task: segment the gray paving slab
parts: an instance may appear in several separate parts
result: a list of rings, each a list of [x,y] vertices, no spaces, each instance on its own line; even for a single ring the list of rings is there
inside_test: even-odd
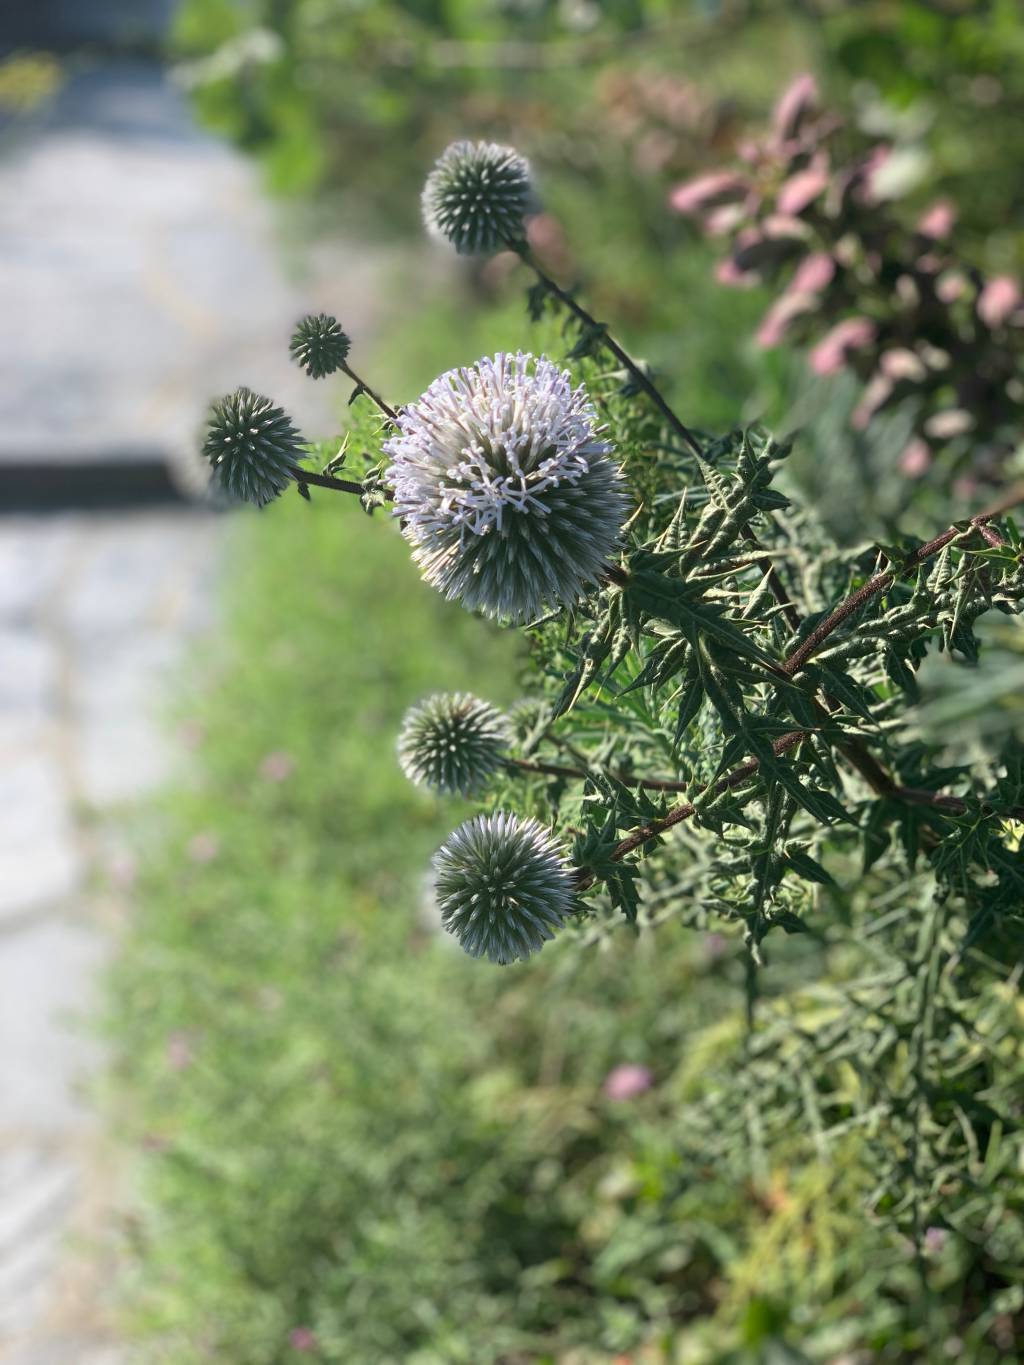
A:
[[[11,381],[0,385],[0,1365],[127,1365],[105,1310],[111,1189],[87,1095],[100,1056],[84,1021],[94,1006],[96,975],[111,948],[104,927],[111,908],[98,885],[115,885],[119,912],[126,912],[136,858],[118,824],[118,811],[168,780],[186,747],[166,727],[168,695],[197,633],[210,626],[225,517],[197,507],[131,513],[9,515],[13,473],[57,504],[60,481],[106,469],[112,498],[118,474],[155,460],[169,463],[186,486],[195,486],[197,434],[209,399],[243,382],[276,397],[312,436],[331,432],[348,389],[307,380],[287,359],[287,340],[294,320],[309,309],[335,311],[358,343],[366,337],[395,253],[361,247],[295,249],[282,269],[282,225],[261,194],[257,170],[194,126],[179,88],[156,63],[126,58],[96,60],[79,54],[68,60],[61,94],[12,140],[6,128],[0,167],[0,371]],[[17,9],[27,32],[47,27],[54,41],[31,40],[58,49],[82,37],[141,50],[166,20],[166,0],[36,0]],[[0,48],[13,34],[5,13]]]
[[[76,66],[51,112],[11,146],[0,162],[0,368],[18,381],[0,386],[0,511],[3,507],[2,470],[54,469],[53,497],[58,497],[60,470],[102,464],[113,481],[119,466],[165,459],[187,485],[195,482],[197,439],[210,399],[244,382],[286,404],[303,429],[318,435],[333,429],[345,392],[333,383],[313,384],[288,362],[287,343],[292,324],[307,308],[332,308],[356,326],[393,256],[363,249],[357,269],[350,255],[321,250],[293,254],[291,275],[280,269],[283,221],[261,194],[257,169],[193,125],[181,90],[157,63],[120,61],[93,68]]]

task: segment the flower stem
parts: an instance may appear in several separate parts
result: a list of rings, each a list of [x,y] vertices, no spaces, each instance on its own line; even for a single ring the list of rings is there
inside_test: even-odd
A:
[[[516,770],[576,779],[584,779],[591,775],[587,769],[507,757],[503,760],[506,767]],[[691,784],[676,779],[647,778],[628,773],[616,772],[611,774],[614,779],[626,786],[635,786],[647,790],[681,792],[688,790]]]
[[[525,242],[510,243],[511,248],[534,273],[547,290],[560,300],[580,322],[600,335],[605,347],[631,375],[662,415],[679,438],[698,456],[703,452],[698,440],[682,422],[645,371],[611,335],[606,325],[597,321],[574,297],[541,269]]]
[[[398,416],[396,411],[390,406],[360,377],[354,372],[346,362],[342,362],[340,368],[357,386],[357,392],[364,392],[378,408],[381,413],[385,416],[397,427],[398,423]]]
[[[306,470],[296,465],[291,465],[288,470],[293,479],[299,484],[304,486],[309,485],[358,495],[362,495],[364,491],[362,483],[339,479],[332,476]]]

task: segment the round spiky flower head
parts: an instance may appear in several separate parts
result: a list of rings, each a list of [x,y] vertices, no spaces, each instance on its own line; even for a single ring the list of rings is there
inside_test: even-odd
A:
[[[563,924],[573,905],[573,876],[552,833],[535,820],[501,812],[468,820],[452,833],[433,858],[435,892],[444,929],[453,934],[467,953],[504,965],[538,952]]]
[[[485,142],[457,141],[448,147],[435,164],[426,181],[422,196],[423,217],[429,232],[450,242],[460,254],[490,253],[525,238],[525,218],[537,210],[529,163],[511,147]]]
[[[242,387],[212,404],[202,453],[212,466],[214,478],[226,492],[239,499],[262,506],[278,497],[292,479],[291,469],[302,455],[301,437],[284,410],[265,397]]]
[[[307,315],[297,325],[290,342],[289,351],[294,360],[312,379],[319,379],[333,373],[341,367],[347,358],[351,342],[334,316],[322,313],[318,315]]]
[[[480,360],[474,367],[444,373],[419,399],[399,413],[399,432],[382,447],[393,461],[386,475],[393,487],[395,512],[426,580],[449,598],[515,624],[531,621],[548,609],[575,604],[597,581],[616,549],[628,506],[621,473],[609,456],[611,446],[598,438],[595,413],[584,389],[547,359],[521,353]]]
[[[446,794],[469,795],[481,789],[498,766],[507,743],[506,720],[496,708],[470,694],[434,694],[409,710],[404,718],[398,741],[399,760],[404,773],[413,782]]]

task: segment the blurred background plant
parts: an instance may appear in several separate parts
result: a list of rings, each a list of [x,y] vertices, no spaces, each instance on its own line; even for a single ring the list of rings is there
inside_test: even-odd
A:
[[[1022,1023],[1017,974],[1001,962],[967,1004],[941,980],[928,1025],[948,1131],[928,1134],[921,1207],[900,1206],[917,1136],[864,1098],[888,1092],[897,1108],[915,1084],[911,1016],[924,927],[949,952],[954,928],[927,918],[928,896],[878,868],[845,896],[828,892],[828,934],[786,938],[772,965],[757,1044],[746,1042],[747,979],[740,940],[691,907],[686,925],[596,937],[588,952],[551,945],[535,964],[495,976],[438,942],[421,879],[426,856],[455,821],[381,760],[406,706],[445,686],[508,705],[519,693],[511,644],[441,605],[417,583],[397,539],[334,506],[290,499],[268,519],[238,518],[224,637],[202,674],[215,681],[185,714],[199,745],[197,780],[161,812],[140,915],[129,930],[111,994],[121,1124],[143,1161],[146,1198],[128,1229],[136,1276],[126,1287],[135,1321],[160,1361],[480,1362],[1006,1360],[1021,1351],[1023,1237],[1020,1133],[984,1108],[994,1094],[1020,1115]],[[415,188],[448,140],[469,135],[514,143],[537,165],[546,211],[532,222],[531,246],[560,279],[585,282],[589,303],[671,382],[678,409],[706,431],[757,418],[804,431],[788,471],[832,530],[850,541],[941,526],[972,503],[947,477],[974,453],[962,442],[918,472],[900,466],[917,421],[901,408],[850,421],[873,367],[825,378],[808,371],[803,347],[843,314],[817,311],[770,352],[756,342],[778,286],[764,278],[727,290],[717,277],[722,248],[668,202],[681,182],[740,165],[794,78],[813,71],[847,166],[876,142],[888,145],[892,195],[860,210],[897,260],[926,251],[915,226],[934,203],[956,204],[955,259],[975,321],[983,283],[1024,267],[1019,164],[1024,148],[1024,18],[1015,2],[598,2],[358,4],[343,0],[184,0],[176,30],[181,74],[206,122],[263,159],[269,185],[300,203],[310,232],[419,233]],[[404,402],[442,370],[502,347],[567,348],[550,319],[537,330],[524,320],[512,256],[425,270],[418,255],[395,281],[395,314],[366,369],[385,392]],[[979,670],[924,669],[919,724],[929,744],[949,738],[951,766],[978,761],[1021,731],[1016,684],[1024,649],[1017,621],[989,634]],[[812,1071],[835,1106],[859,1111],[847,1132],[822,1121]],[[874,320],[887,327],[899,296],[873,283]],[[1003,419],[998,477],[1011,466],[1016,406]],[[919,1245],[887,1228],[919,1219]],[[973,354],[993,353],[989,328]],[[679,915],[668,889],[660,913]]]

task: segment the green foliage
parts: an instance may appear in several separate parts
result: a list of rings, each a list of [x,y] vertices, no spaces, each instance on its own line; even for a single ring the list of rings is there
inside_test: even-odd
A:
[[[123,1291],[144,1356],[165,1365],[287,1365],[303,1359],[429,1365],[568,1360],[607,1365],[630,1351],[651,1362],[777,1359],[942,1359],[945,1342],[961,1342],[959,1359],[996,1364],[1015,1353],[1024,1238],[1019,1133],[989,1106],[1019,1080],[1022,1015],[1011,974],[983,973],[965,1009],[948,974],[920,977],[916,933],[952,948],[957,920],[936,924],[926,883],[909,892],[900,870],[873,873],[841,895],[822,887],[817,934],[780,938],[762,985],[759,1034],[746,1042],[746,955],[738,938],[675,929],[682,889],[668,880],[644,911],[639,936],[609,935],[598,921],[585,931],[586,952],[566,937],[517,971],[489,972],[426,931],[417,913],[422,862],[452,816],[417,793],[385,755],[405,701],[470,674],[490,696],[510,700],[508,645],[416,584],[400,540],[353,510],[286,497],[271,516],[243,521],[232,549],[228,629],[210,664],[219,683],[190,716],[202,735],[198,776],[167,810],[111,985],[121,1125],[146,1197],[126,1229],[135,1270]],[[912,1130],[903,1111],[918,1069],[950,1118],[936,1167],[918,1152],[925,1237],[919,1259],[885,1211],[908,1197]],[[649,1066],[654,1086],[628,1103],[604,1096],[603,1078],[622,1061]],[[920,1034],[904,1018],[921,994],[933,1004]],[[315,1334],[315,1354],[289,1344],[299,1328]]]
[[[645,370],[608,354],[608,329],[543,287],[531,289],[532,327],[502,304],[491,321],[465,315],[469,299],[509,288],[496,261],[413,326],[413,297],[387,363],[408,399],[431,374],[497,348],[547,350],[587,384],[630,480],[635,509],[624,553],[587,601],[523,632],[518,682],[486,628],[415,587],[382,514],[288,499],[238,547],[236,598],[198,788],[180,795],[114,983],[114,1023],[128,1130],[145,1153],[133,1310],[159,1361],[283,1365],[301,1357],[442,1365],[452,1362],[710,1362],[960,1359],[986,1365],[1019,1355],[1024,1338],[1020,976],[1024,767],[1016,693],[1024,583],[1015,521],[961,523],[923,547],[894,524],[885,546],[843,545],[785,479],[791,449],[748,421],[749,364],[734,344],[764,303],[749,295],[724,310],[699,283],[709,266],[680,225],[665,225],[623,191],[599,215],[580,193],[594,167],[582,161],[578,184],[544,188],[592,252],[596,317],[626,319],[660,369],[657,383],[697,433],[691,441],[644,394]],[[581,908],[541,955],[502,972],[453,952],[421,887],[429,852],[467,811],[439,811],[400,777],[392,750],[402,708],[441,687],[468,687],[512,708],[516,747],[493,779],[487,806],[538,819],[572,850]],[[330,468],[354,467],[367,509],[386,503],[378,422],[360,401],[352,441]],[[325,59],[338,39],[331,6],[278,5],[290,62],[311,15]],[[306,36],[296,127],[324,129],[312,25]],[[374,130],[438,88],[432,78],[366,104]],[[615,1067],[648,1067],[654,1084],[628,1101],[612,1099]],[[295,767],[285,781],[254,780],[263,754],[286,754]],[[271,61],[254,82],[256,113],[286,73]],[[622,251],[612,231],[634,211],[643,226]],[[333,100],[366,96],[334,74]],[[418,23],[468,23],[461,7]],[[584,276],[562,242],[562,278]],[[345,43],[378,19],[363,8]]]

